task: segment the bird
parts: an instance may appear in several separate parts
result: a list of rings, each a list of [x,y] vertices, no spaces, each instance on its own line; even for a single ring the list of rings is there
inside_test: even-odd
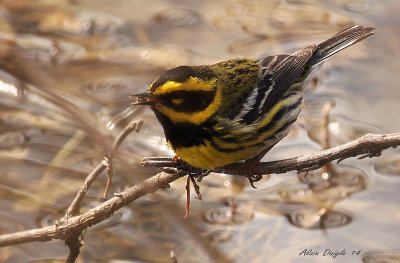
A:
[[[291,54],[272,55],[259,60],[244,58],[232,59],[209,65],[189,66],[179,66],[165,71],[152,83],[146,92],[133,95],[136,99],[132,105],[149,105],[163,128],[167,142],[176,154],[174,161],[178,158],[194,167],[208,170],[243,161],[242,167],[252,186],[260,179],[260,175],[255,175],[253,169],[268,151],[286,136],[299,114],[306,84],[315,71],[327,59],[338,52],[374,34],[375,27],[353,25],[342,30],[323,42],[309,45]]]

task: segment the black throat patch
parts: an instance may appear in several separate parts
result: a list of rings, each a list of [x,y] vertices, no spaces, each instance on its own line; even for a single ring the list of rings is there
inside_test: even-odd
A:
[[[170,119],[153,107],[151,107],[159,121],[163,126],[164,131],[166,139],[170,142],[174,150],[178,148],[185,147],[197,146],[202,144],[205,145],[205,139],[211,139],[211,134],[201,125],[197,125],[189,122],[185,122],[173,123]]]

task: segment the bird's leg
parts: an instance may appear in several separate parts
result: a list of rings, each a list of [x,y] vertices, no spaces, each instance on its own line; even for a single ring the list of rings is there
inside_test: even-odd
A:
[[[202,197],[200,192],[200,188],[198,184],[196,183],[195,176],[197,176],[197,174],[191,174],[190,172],[189,177],[191,180],[195,191],[197,196],[195,197],[202,202]]]
[[[266,153],[274,147],[276,143],[275,143],[264,150],[260,153],[254,157],[245,161],[241,167],[241,171],[245,174],[246,174],[250,184],[253,188],[256,188],[253,183],[260,181],[262,177],[262,174],[255,174],[254,172],[254,168],[260,161],[265,155]]]
[[[196,178],[202,178],[210,173],[210,172],[211,171],[202,169],[196,168],[189,166],[193,168],[191,173],[190,171],[187,179],[186,190],[187,197],[186,204],[186,211],[185,218],[187,218],[189,214],[190,206],[190,182],[192,182],[194,189],[196,193],[196,198],[200,200],[202,203],[202,196],[200,192],[200,188],[195,179]]]
[[[189,214],[190,204],[190,180],[191,182],[190,176],[188,176],[187,181],[187,183],[185,187],[186,189],[187,198],[186,203],[186,212],[184,217],[185,219],[187,218]]]

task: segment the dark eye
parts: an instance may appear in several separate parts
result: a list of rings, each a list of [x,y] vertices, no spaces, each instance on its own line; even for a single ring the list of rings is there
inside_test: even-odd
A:
[[[196,112],[201,111],[207,108],[210,103],[214,100],[215,91],[187,91],[179,90],[163,95],[163,98],[165,106],[169,107],[174,110],[178,112]]]

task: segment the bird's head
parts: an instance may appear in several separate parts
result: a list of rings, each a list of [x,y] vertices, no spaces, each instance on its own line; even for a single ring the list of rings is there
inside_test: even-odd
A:
[[[215,75],[213,71],[206,66],[191,67],[187,66],[181,66],[169,70],[160,75],[152,84],[147,92],[134,95],[132,96],[137,98],[133,105],[151,105],[153,110],[162,114],[174,123],[183,122],[190,122],[196,124],[200,124],[209,118],[218,108],[221,102],[221,95],[217,88]]]

